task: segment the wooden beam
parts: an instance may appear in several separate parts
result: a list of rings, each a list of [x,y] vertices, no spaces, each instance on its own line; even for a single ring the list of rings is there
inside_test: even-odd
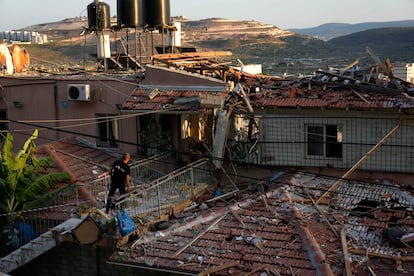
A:
[[[341,238],[341,242],[343,251],[343,255],[345,266],[345,272],[346,276],[352,276],[352,270],[348,248],[346,238],[345,227],[342,227],[340,232]]]
[[[258,267],[250,272],[246,274],[243,275],[245,276],[249,276],[254,274],[259,271],[264,270],[266,269],[268,265],[266,264],[264,265],[262,265]]]
[[[397,256],[387,255],[380,253],[374,252],[370,252],[365,250],[349,248],[350,249],[348,249],[350,253],[359,255],[363,256],[367,256],[379,258],[388,259],[393,260],[397,258],[401,259],[402,262],[414,262],[414,256]]]
[[[346,71],[353,67],[360,62],[359,61],[357,58],[356,60],[345,67],[344,66],[343,70]]]
[[[243,227],[245,227],[245,225],[243,221],[239,215],[231,208],[229,208],[230,213],[236,218]]]
[[[173,256],[174,257],[180,254],[181,253],[190,246],[197,240],[212,228],[218,223],[226,216],[228,212],[225,213],[225,214],[217,219],[207,228],[198,235],[189,243],[181,249],[176,252]]]
[[[302,188],[305,193],[306,193],[308,197],[312,202],[318,212],[324,220],[328,225],[336,237],[338,237],[338,234],[336,230],[333,226],[329,221],[328,219],[323,212],[319,207],[317,202],[315,202],[313,198],[310,194],[305,187]]]
[[[168,59],[169,60],[173,59],[194,58],[210,58],[228,56],[232,56],[232,52],[228,51],[213,51],[209,52],[192,52],[188,53],[172,54],[159,54],[151,56],[155,59],[160,60],[164,60]]]
[[[243,99],[245,102],[250,112],[250,113],[254,113],[254,111],[249,99],[242,86],[239,82],[238,84],[239,90],[241,93],[243,97]]]
[[[262,193],[261,198],[263,201],[266,211],[269,211],[269,207],[266,196],[267,195],[263,194]]]
[[[230,263],[224,265],[209,269],[199,273],[198,275],[201,276],[206,276],[228,268],[239,265],[241,261],[237,260]]]
[[[353,173],[377,150],[396,133],[400,126],[401,125],[398,125],[395,127],[382,139],[366,154],[349,170],[333,185],[329,188],[327,192],[326,192],[318,199],[317,203],[319,204],[322,200],[325,197],[333,191],[335,191],[339,185],[343,182],[345,178],[347,178]]]

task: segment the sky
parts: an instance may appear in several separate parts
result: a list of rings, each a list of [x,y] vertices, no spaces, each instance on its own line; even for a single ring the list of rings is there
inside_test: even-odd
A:
[[[414,0],[283,0],[170,0],[170,8],[171,16],[184,16],[195,20],[215,17],[240,20],[253,20],[268,24],[271,24],[283,29],[315,27],[327,23],[348,23],[379,22],[403,20],[414,20]],[[87,15],[86,6],[94,1],[92,0],[0,0],[0,30],[13,30],[23,28],[31,25],[59,21],[64,19]],[[104,0],[110,7],[111,15],[116,15],[116,9],[117,0]]]

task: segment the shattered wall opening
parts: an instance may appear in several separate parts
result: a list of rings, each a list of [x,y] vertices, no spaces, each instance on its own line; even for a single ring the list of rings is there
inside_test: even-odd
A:
[[[209,145],[211,141],[212,117],[206,113],[185,113],[183,114],[153,114],[140,116],[141,134],[140,132],[141,146],[140,152],[147,156],[151,156],[167,151],[175,153],[180,166],[194,161],[203,156],[206,150],[204,144]]]
[[[211,136],[210,137],[212,126],[208,124],[212,122],[208,114],[204,113],[199,113],[195,114],[191,113],[189,114],[181,114],[181,135],[179,143],[179,156],[178,161],[182,164],[187,164],[194,161],[199,157],[204,155],[206,151],[206,147],[204,145],[210,144]]]
[[[235,114],[233,117],[233,122],[230,131],[231,131],[230,138],[228,142],[228,148],[227,152],[229,156],[229,159],[236,162],[240,162],[242,160],[253,160],[257,158],[258,151],[257,144],[259,140],[260,130],[259,128],[260,124],[260,118],[246,115],[242,114]]]
[[[175,115],[157,114],[152,114],[148,115],[140,116],[140,121],[141,131],[140,135],[141,141],[141,147],[140,152],[147,156],[157,155],[164,151],[171,149],[172,143],[172,136],[173,122],[172,117]]]
[[[359,113],[354,117],[353,112],[349,111],[346,117],[341,114],[337,116],[332,112],[325,116],[311,115],[294,115],[270,114],[256,115],[253,120],[246,116],[240,115],[234,116],[234,122],[229,136],[227,152],[233,162],[244,164],[248,163],[263,166],[278,166],[311,167],[345,169],[350,168],[386,135],[392,129],[404,119],[389,114],[388,118],[382,114],[365,114]],[[414,126],[410,124],[402,124],[397,133],[383,145],[367,160],[361,165],[360,170],[405,173],[414,171]]]

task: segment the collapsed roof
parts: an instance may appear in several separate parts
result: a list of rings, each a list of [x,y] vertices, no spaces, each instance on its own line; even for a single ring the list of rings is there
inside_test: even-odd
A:
[[[372,273],[414,272],[414,249],[406,243],[395,244],[395,239],[400,239],[402,235],[397,232],[414,233],[413,209],[414,199],[410,194],[387,183],[366,183],[347,180],[333,196],[338,200],[327,206],[318,205],[315,201],[337,179],[303,173],[289,173],[279,172],[266,181],[253,187],[253,191],[238,194],[234,200],[201,203],[167,222],[157,225],[132,244],[128,244],[114,252],[109,261],[113,263],[191,275],[195,274],[204,275],[239,275],[243,274],[254,275],[311,275],[343,275],[345,271],[357,275]],[[394,237],[383,235],[384,231],[394,233]]]

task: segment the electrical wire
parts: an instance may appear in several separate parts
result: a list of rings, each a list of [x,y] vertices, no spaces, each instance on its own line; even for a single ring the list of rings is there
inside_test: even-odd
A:
[[[11,122],[31,126],[35,128],[40,128],[49,130],[53,130],[75,135],[93,138],[97,139],[101,137],[95,135],[91,135],[73,131],[62,129],[50,127],[46,127],[32,123],[20,121],[8,120]],[[195,157],[206,157],[204,156],[200,156],[193,153],[186,152],[168,149],[164,149],[156,146],[151,146],[139,144],[135,142],[131,142],[122,140],[111,139],[115,142],[123,144],[132,145],[140,147],[151,148],[175,154],[182,154],[191,155]],[[255,181],[263,181],[263,179],[251,177],[242,176],[237,174],[226,173],[227,175],[237,177],[241,177]],[[352,181],[356,181],[351,179],[343,179],[339,177],[326,176],[321,174],[311,173],[307,172],[307,173],[318,176],[323,177],[329,177],[333,178],[337,180]],[[248,162],[237,162],[243,166],[247,166],[259,168],[265,168],[257,164],[252,163]],[[232,162],[234,161],[227,158],[221,158],[217,157],[209,156],[209,159],[223,162]],[[377,183],[373,183],[363,182],[372,185],[376,185],[386,187],[395,187],[387,184]],[[328,191],[328,189],[317,189],[323,191]],[[153,113],[158,113],[154,111],[152,111],[146,114]],[[405,188],[409,191],[412,191],[412,189]],[[136,115],[145,115],[143,114],[133,114]],[[332,191],[332,194],[335,194],[335,191]],[[114,117],[119,117],[118,115]],[[26,129],[25,131],[30,131]]]

